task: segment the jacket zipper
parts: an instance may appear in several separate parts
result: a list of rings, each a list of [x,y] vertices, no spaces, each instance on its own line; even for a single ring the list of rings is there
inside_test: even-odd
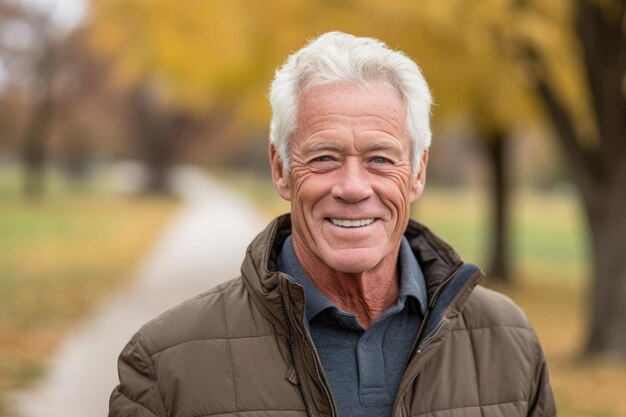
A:
[[[437,337],[441,330],[444,326],[445,322],[441,321],[435,329],[427,338],[423,340],[422,344],[418,347],[416,353],[420,353],[432,343]]]
[[[289,341],[290,351],[295,370],[299,388],[302,396],[306,411],[308,417],[313,417],[310,404],[303,387],[303,382],[299,368],[296,363],[296,350],[295,345],[294,330],[291,323],[290,315],[290,311],[287,303],[285,299],[286,295],[282,288],[282,284],[281,282],[282,310],[288,325]]]
[[[466,264],[461,264],[445,279],[437,289],[429,303],[427,309],[415,340],[410,352],[407,364],[412,360],[416,353],[420,353],[434,341],[444,326],[445,322],[444,321],[440,322],[427,338],[422,341],[421,340],[432,311],[443,290],[444,290],[462,268]],[[406,389],[402,393],[398,392],[397,403],[394,407],[393,415],[396,408],[399,404],[402,417],[407,417],[407,414],[403,399]]]
[[[410,353],[409,358],[412,358],[417,350],[421,351],[425,347],[418,348],[425,331],[428,322],[433,309],[440,296],[443,291],[454,278],[457,274],[462,268],[464,264],[461,264],[444,280],[434,293],[432,298],[429,302],[426,313],[418,331],[415,341],[411,349]],[[428,336],[426,340],[429,340],[439,329],[442,325],[442,323],[439,323],[435,331]]]
[[[333,400],[329,390],[324,382],[322,375],[321,370],[316,359],[313,362],[315,367],[316,373],[321,385],[324,390],[327,400],[331,410],[331,416],[336,417]],[[304,337],[300,337],[305,344],[311,355],[315,355],[314,351],[309,343]]]
[[[444,322],[441,322],[436,328],[423,342],[419,347],[416,352],[418,354],[428,347],[437,337],[441,330],[444,326]],[[404,391],[399,400],[399,404],[402,417],[408,417],[408,412],[407,414],[406,408],[404,404]]]
[[[404,406],[404,401],[400,401],[401,416],[404,417],[408,417],[408,413],[407,413],[405,405]],[[392,413],[393,415],[393,410]]]
[[[307,411],[307,415],[312,416],[311,407],[304,390],[300,371],[296,363],[295,341],[294,332],[295,326],[293,322],[292,314],[287,297],[291,297],[282,290],[282,282],[281,285],[281,292],[282,296],[283,312],[286,317],[289,331],[290,345],[292,358],[297,377],[299,381],[299,386],[305,403],[305,407]],[[332,417],[336,417],[336,413],[334,408],[334,404],[329,390],[324,381],[321,370],[316,359],[313,362],[316,372],[316,374],[323,389],[329,405],[330,407]],[[308,340],[304,336],[299,336],[310,354],[314,356],[314,352]],[[289,292],[288,287],[286,292]]]

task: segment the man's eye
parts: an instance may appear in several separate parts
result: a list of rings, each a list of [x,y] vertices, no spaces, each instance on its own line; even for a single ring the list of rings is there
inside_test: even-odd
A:
[[[333,160],[331,156],[325,155],[323,156],[318,157],[313,160],[315,162],[328,162]]]
[[[375,157],[371,159],[371,162],[378,164],[386,163],[390,162],[387,158],[381,157]]]

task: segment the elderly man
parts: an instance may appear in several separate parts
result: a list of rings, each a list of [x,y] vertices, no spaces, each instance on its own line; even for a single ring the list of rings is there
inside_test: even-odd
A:
[[[463,263],[453,249],[421,225],[409,219],[411,203],[423,194],[430,139],[429,117],[431,98],[425,81],[413,60],[375,40],[334,32],[323,35],[289,57],[272,82],[270,97],[273,111],[269,150],[273,181],[279,195],[291,203],[291,214],[276,218],[249,246],[239,277],[178,306],[143,327],[121,353],[119,365],[120,383],[111,396],[109,416],[343,416],[551,416],[556,414],[545,361],[535,333],[520,309],[504,296],[477,286],[483,274],[476,266]]]

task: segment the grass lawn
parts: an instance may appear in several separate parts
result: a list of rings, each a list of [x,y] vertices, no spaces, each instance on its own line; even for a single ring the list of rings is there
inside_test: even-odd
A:
[[[0,177],[0,396],[8,390],[23,388],[42,372],[44,364],[65,334],[92,310],[105,295],[118,290],[133,277],[135,269],[151,245],[155,237],[176,209],[177,204],[174,200],[161,198],[130,198],[104,192],[97,187],[83,191],[80,195],[58,191],[58,184],[53,186],[49,197],[41,201],[26,201],[20,198],[11,175]]]
[[[515,278],[513,285],[505,286],[487,280],[484,284],[507,294],[525,309],[541,340],[548,360],[552,383],[561,417],[613,417],[626,416],[626,398],[623,394],[626,383],[626,364],[608,358],[589,361],[579,359],[583,346],[586,321],[589,264],[583,218],[574,192],[541,193],[536,191],[523,191],[516,194],[511,203]],[[465,260],[485,266],[488,253],[487,237],[489,209],[484,193],[470,190],[453,190],[427,186],[425,194],[413,207],[413,217],[427,225],[437,234],[453,245]],[[218,175],[227,182],[245,192],[256,202],[268,219],[289,210],[289,205],[278,198],[269,179],[253,175],[222,173]]]

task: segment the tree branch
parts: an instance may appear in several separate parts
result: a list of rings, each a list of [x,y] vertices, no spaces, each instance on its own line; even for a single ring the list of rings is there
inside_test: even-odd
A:
[[[584,191],[590,187],[604,176],[603,168],[598,153],[591,149],[583,149],[582,143],[577,134],[569,115],[545,77],[545,66],[533,46],[527,44],[522,48],[529,62],[529,66],[532,70],[536,91],[544,106],[556,131],[559,140],[569,160],[572,164],[572,172]]]
[[[604,6],[596,2],[588,0],[577,0],[578,12],[576,18],[576,27],[582,46],[583,52],[582,57],[586,77],[588,81],[595,117],[600,137],[601,150],[605,165],[612,166],[623,163],[626,156],[626,147],[622,135],[625,130],[626,106],[622,84],[622,80],[624,76],[626,56],[626,42],[623,29],[626,0],[618,0]]]

